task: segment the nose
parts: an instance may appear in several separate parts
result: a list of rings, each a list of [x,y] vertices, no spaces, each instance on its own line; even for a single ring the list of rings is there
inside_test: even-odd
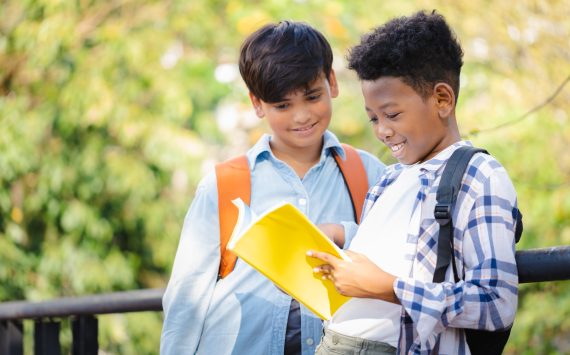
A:
[[[393,129],[388,125],[384,119],[379,119],[376,125],[375,129],[375,133],[378,139],[382,140],[383,141],[390,137],[394,134]]]
[[[303,124],[309,122],[311,118],[311,112],[308,107],[307,108],[305,104],[297,109],[294,115],[294,122],[298,124]]]

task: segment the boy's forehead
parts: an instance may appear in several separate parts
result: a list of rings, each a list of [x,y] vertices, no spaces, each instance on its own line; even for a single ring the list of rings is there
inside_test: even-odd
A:
[[[285,94],[285,97],[292,95],[301,94],[305,95],[306,94],[315,89],[321,88],[323,84],[323,83],[326,79],[324,73],[321,73],[313,80],[303,85],[293,89],[289,92]]]
[[[361,87],[365,100],[373,100],[376,104],[380,104],[382,107],[387,106],[406,98],[417,96],[422,97],[416,91],[416,90],[399,77],[381,77],[375,80],[365,80],[361,81]]]
[[[361,83],[362,91],[370,93],[375,93],[396,94],[399,92],[406,91],[408,90],[403,90],[407,87],[411,89],[401,78],[397,77],[385,76],[386,77],[381,77],[375,80],[362,80]]]

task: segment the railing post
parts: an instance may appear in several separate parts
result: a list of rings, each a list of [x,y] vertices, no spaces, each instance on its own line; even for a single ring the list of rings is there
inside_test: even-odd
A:
[[[0,354],[13,355],[23,355],[23,329],[22,322],[17,320],[13,320],[11,321],[0,321]]]
[[[73,348],[72,353],[74,355],[98,355],[98,322],[97,318],[91,315],[83,315],[72,319]]]
[[[61,351],[59,338],[60,326],[60,322],[51,320],[45,321],[40,319],[35,321],[34,336],[34,350],[35,355],[60,355]]]

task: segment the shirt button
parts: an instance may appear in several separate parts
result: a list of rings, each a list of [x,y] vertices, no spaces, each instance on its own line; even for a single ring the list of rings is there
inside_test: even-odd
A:
[[[306,341],[307,345],[311,346],[312,344],[313,346],[314,340],[311,338],[307,338]]]
[[[307,200],[304,198],[300,198],[298,201],[299,205],[301,206],[305,206],[307,204]]]

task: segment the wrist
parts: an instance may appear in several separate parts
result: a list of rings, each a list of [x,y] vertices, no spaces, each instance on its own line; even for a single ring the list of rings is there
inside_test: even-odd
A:
[[[386,272],[382,271],[382,275],[377,278],[375,294],[374,297],[381,300],[392,303],[397,304],[401,304],[395,292],[394,288],[394,284],[396,277]]]

